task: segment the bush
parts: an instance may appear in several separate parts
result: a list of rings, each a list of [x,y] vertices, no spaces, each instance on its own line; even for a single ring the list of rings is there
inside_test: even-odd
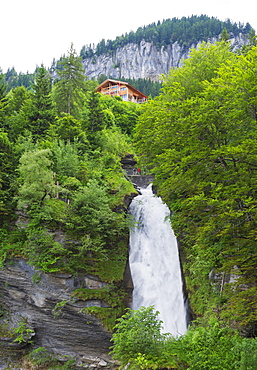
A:
[[[142,307],[138,310],[134,311],[130,309],[118,320],[118,322],[114,328],[116,330],[112,338],[113,343],[112,350],[113,357],[121,362],[122,365],[127,365],[130,361],[136,363],[137,358],[143,359],[139,356],[144,354],[148,358],[154,358],[158,357],[163,336],[161,334],[161,329],[162,323],[158,318],[159,311],[155,312],[153,306],[146,308]]]
[[[235,354],[240,358],[236,361],[235,365],[235,369],[240,370],[256,370],[257,368],[257,338],[245,338],[241,341],[236,343],[234,350]]]
[[[114,344],[112,347],[113,358],[119,360],[122,366],[126,365],[130,368],[137,369],[161,369],[165,368],[183,370],[183,369],[198,370],[253,370],[257,369],[257,339],[241,338],[237,332],[228,327],[225,327],[215,319],[211,318],[207,323],[195,323],[189,329],[185,335],[179,338],[175,338],[168,334],[161,334],[161,321],[158,320],[158,312],[154,312],[153,307],[142,307],[136,311],[130,310],[118,320],[112,340]]]
[[[233,349],[235,343],[240,342],[241,338],[236,332],[227,327],[223,327],[216,321],[210,321],[207,326],[199,326],[190,328],[177,344],[177,348],[179,349],[178,359],[180,363],[186,364],[190,370],[236,370],[235,363],[237,359],[237,354]]]

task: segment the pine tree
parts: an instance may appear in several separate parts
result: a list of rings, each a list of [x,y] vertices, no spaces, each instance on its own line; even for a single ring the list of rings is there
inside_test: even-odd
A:
[[[227,42],[230,38],[229,34],[226,28],[224,28],[221,33],[220,36],[220,40],[223,41]]]
[[[105,124],[105,118],[104,114],[100,105],[99,96],[100,94],[95,92],[91,92],[90,97],[88,101],[88,105],[89,111],[87,119],[88,119],[86,125],[88,139],[93,147],[97,147],[99,139],[99,132],[104,128]]]
[[[58,113],[64,112],[72,115],[78,119],[79,111],[83,106],[84,102],[84,92],[86,88],[85,83],[86,78],[81,60],[82,58],[77,56],[76,52],[73,48],[73,43],[70,48],[68,57],[64,57],[61,62],[58,63],[60,69],[58,69],[58,80],[55,86],[54,91],[54,99],[57,105]]]
[[[4,75],[3,76],[2,71],[0,68],[0,100],[2,100],[6,95],[7,90],[7,86],[5,82]]]
[[[32,104],[31,111],[29,115],[29,120],[31,127],[31,132],[36,135],[39,136],[45,133],[49,126],[54,123],[55,119],[55,112],[52,99],[51,92],[51,79],[49,74],[43,66],[42,64],[38,69],[33,87],[34,91],[34,95],[32,97]]]
[[[5,113],[7,105],[6,92],[7,94],[7,86],[4,79],[4,74],[3,76],[2,71],[0,67],[0,127],[4,127],[5,126],[4,121]]]

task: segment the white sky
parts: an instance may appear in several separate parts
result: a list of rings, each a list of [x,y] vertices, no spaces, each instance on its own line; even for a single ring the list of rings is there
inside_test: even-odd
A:
[[[257,18],[254,0],[156,0],[130,0],[126,1],[118,0],[8,0],[2,0],[0,26],[0,67],[4,73],[10,68],[14,66],[17,72],[34,72],[36,66],[43,63],[46,68],[50,67],[53,58],[59,59],[61,55],[66,54],[72,42],[78,54],[83,45],[97,43],[103,38],[112,40],[126,32],[136,31],[138,27],[169,18],[204,14],[215,17],[223,21],[229,18],[234,22],[248,23],[257,31]]]

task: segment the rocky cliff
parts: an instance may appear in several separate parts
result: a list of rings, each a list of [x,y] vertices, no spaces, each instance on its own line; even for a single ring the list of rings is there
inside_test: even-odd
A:
[[[89,58],[84,59],[83,62],[86,74],[90,79],[97,78],[101,75],[105,75],[117,79],[127,78],[134,79],[142,78],[154,80],[158,81],[161,74],[167,74],[171,68],[181,66],[184,59],[188,58],[190,49],[199,47],[200,42],[197,44],[192,44],[189,48],[181,46],[178,42],[166,46],[157,47],[152,43],[142,40],[139,44],[129,43],[122,48],[118,48],[112,55],[108,54],[95,55]],[[230,39],[232,50],[235,50],[247,43],[247,37],[241,34]],[[208,41],[212,43],[217,42],[217,38],[213,38]]]
[[[33,348],[43,347],[47,351],[58,356],[63,359],[67,356],[76,358],[77,364],[88,366],[93,363],[95,367],[107,366],[110,360],[109,351],[111,334],[106,330],[95,316],[84,313],[83,308],[92,306],[107,307],[106,302],[99,300],[85,300],[76,299],[73,295],[74,290],[81,287],[89,289],[99,289],[103,287],[103,283],[97,278],[92,276],[74,276],[66,274],[40,274],[23,259],[16,259],[8,264],[0,273],[0,286],[1,326],[6,328],[17,327],[23,322],[30,328],[33,344],[16,342],[5,333],[0,332],[0,369],[6,369],[9,362],[18,363],[24,352],[33,350]],[[19,367],[19,369],[27,369],[27,367]]]

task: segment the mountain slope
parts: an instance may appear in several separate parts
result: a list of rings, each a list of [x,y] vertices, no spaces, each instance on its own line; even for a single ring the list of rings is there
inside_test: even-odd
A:
[[[247,36],[251,30],[251,26],[233,23],[229,20],[223,22],[213,17],[203,16],[198,16],[184,17],[180,19],[175,18],[141,27],[135,32],[116,37],[116,40],[101,40],[96,47],[88,46],[83,46],[80,54],[82,58],[86,74],[90,78],[98,78],[102,75],[119,79],[123,78],[128,79],[137,79],[142,78],[154,80],[159,80],[159,75],[168,73],[171,68],[181,66],[183,59],[187,59],[191,48],[197,48],[200,43],[204,41],[212,43],[218,41],[221,33],[226,30],[230,39],[233,51],[248,42]]]
[[[184,59],[188,58],[189,54],[191,48],[197,48],[201,41],[196,44],[191,44],[189,47],[181,46],[177,41],[167,46],[158,47],[152,43],[142,40],[139,44],[133,43],[127,44],[123,47],[117,49],[112,55],[102,54],[97,57],[96,56],[85,58],[83,61],[86,75],[91,79],[100,77],[101,75],[110,76],[116,79],[126,78],[127,79],[137,79],[141,78],[148,79],[155,81],[159,80],[161,74],[167,74],[171,68],[178,67],[182,65]],[[247,43],[247,37],[241,34],[231,39],[231,44],[233,51]],[[218,41],[218,38],[214,37],[208,41],[212,43]]]

